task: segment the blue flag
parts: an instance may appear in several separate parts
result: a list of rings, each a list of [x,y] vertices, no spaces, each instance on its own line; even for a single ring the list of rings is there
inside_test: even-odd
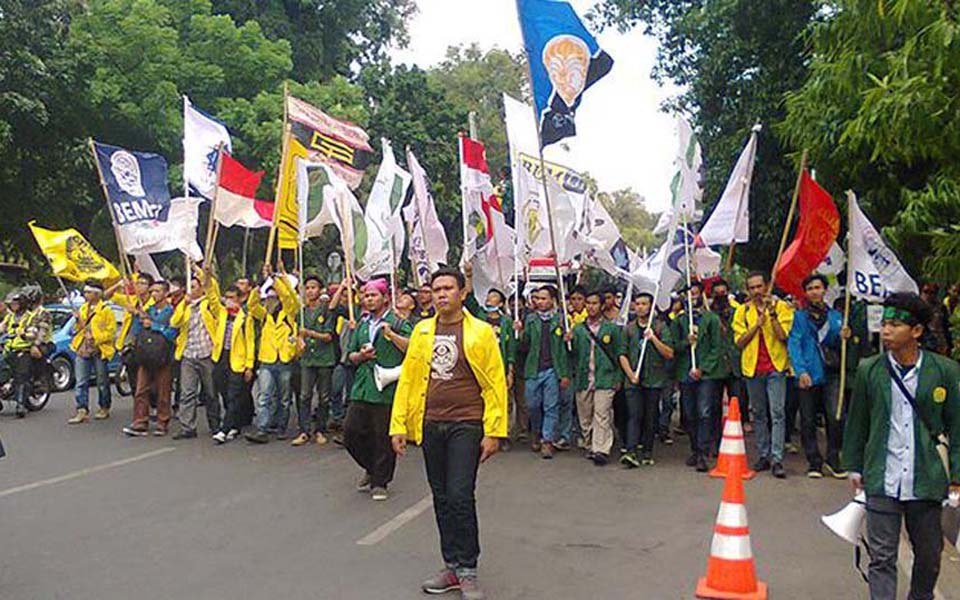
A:
[[[95,142],[95,151],[110,207],[115,223],[120,227],[142,222],[165,222],[169,214],[171,202],[168,186],[168,169],[166,160],[158,154],[129,151],[122,148]]]
[[[588,32],[571,6],[563,0],[518,0],[518,13],[532,78],[532,84],[542,147],[576,134],[574,116],[584,91],[610,71],[614,60],[599,47],[594,37]]]

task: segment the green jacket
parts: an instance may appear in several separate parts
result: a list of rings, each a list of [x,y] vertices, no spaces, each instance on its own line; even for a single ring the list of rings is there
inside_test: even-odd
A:
[[[505,367],[515,364],[516,354],[516,337],[513,331],[513,320],[505,314],[500,317],[499,321],[495,322],[489,320],[487,312],[472,293],[467,295],[467,298],[463,305],[472,315],[481,320],[490,324],[497,335],[501,356]]]
[[[376,355],[375,360],[363,362],[357,365],[354,381],[350,395],[350,400],[378,404],[392,404],[396,386],[395,382],[386,387],[382,392],[377,389],[374,378],[374,363],[388,369],[398,366],[403,362],[404,354],[393,343],[389,341],[378,331],[373,343]],[[365,317],[359,323],[348,348],[349,353],[358,352],[364,344],[369,343],[370,319]],[[384,315],[384,319],[396,333],[404,337],[410,337],[413,327],[406,321],[399,321],[391,310]]]
[[[652,342],[648,342],[640,375],[640,387],[649,388],[665,388],[670,386],[673,379],[674,360],[664,358],[656,348]],[[632,368],[636,368],[643,342],[643,334],[644,330],[635,319],[626,326],[626,335],[625,353]],[[664,318],[655,318],[653,325],[654,334],[668,347],[675,348],[674,327],[672,322]],[[626,387],[632,389],[637,388],[626,379]]]
[[[723,352],[723,340],[719,318],[715,313],[705,310],[701,314],[698,326],[698,341],[696,347],[697,366],[702,372],[702,379],[723,379],[731,375],[729,363],[724,369]],[[689,372],[691,368],[690,345],[688,340],[689,334],[689,322],[686,313],[680,313],[674,321],[675,346],[675,371],[677,380],[682,382],[689,380]]]
[[[885,495],[884,486],[891,408],[891,398],[893,382],[883,361],[888,359],[885,353],[862,360],[856,375],[844,434],[842,461],[845,469],[862,474],[867,495]],[[918,407],[936,430],[934,434],[945,432],[950,439],[949,455],[951,471],[950,482],[960,483],[960,364],[932,352],[923,352],[916,397]],[[932,436],[918,418],[914,418],[914,438],[915,448],[914,479],[914,495],[920,499],[939,501],[946,497],[948,482]]]
[[[594,351],[595,377],[594,389],[608,390],[615,389],[622,384],[623,373],[619,363],[619,356],[624,353],[622,329],[613,322],[602,319],[596,337],[602,346],[596,347]],[[571,357],[574,368],[574,377],[575,391],[585,391],[589,389],[589,365],[591,348],[594,344],[585,321],[576,325],[572,331],[572,350]]]
[[[730,306],[725,313],[720,312],[716,312],[719,320],[720,327],[721,349],[722,349],[720,370],[729,372],[731,376],[742,377],[741,358],[741,353],[735,342],[732,323],[735,312],[735,306]]]
[[[534,312],[526,316],[521,343],[522,347],[526,350],[527,354],[524,370],[524,378],[528,379],[536,377],[539,365],[542,323],[538,313]],[[551,319],[548,329],[551,333],[550,347],[553,365],[558,378],[569,377],[569,369],[566,346],[563,337],[563,329],[559,316],[555,314]]]
[[[300,358],[300,365],[308,367],[332,367],[336,366],[338,343],[336,329],[337,315],[325,308],[315,308],[305,307],[303,311],[304,319],[302,329],[333,335],[331,342],[326,342],[310,337],[304,339],[305,348]]]

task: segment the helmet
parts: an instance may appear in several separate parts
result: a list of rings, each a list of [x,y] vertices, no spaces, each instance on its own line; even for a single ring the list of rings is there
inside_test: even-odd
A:
[[[9,303],[14,302],[23,302],[23,295],[20,289],[16,289],[9,292],[6,297],[5,302],[9,304]]]
[[[35,284],[31,284],[23,287],[21,291],[24,300],[28,305],[32,306],[40,303],[43,298],[43,292],[39,285]]]

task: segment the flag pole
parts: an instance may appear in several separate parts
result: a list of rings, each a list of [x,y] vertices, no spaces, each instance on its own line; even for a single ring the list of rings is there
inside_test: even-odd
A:
[[[463,244],[460,264],[465,267],[467,254],[468,238],[468,219],[466,202],[464,195],[466,192],[465,183],[463,179],[464,151],[463,145],[463,133],[458,133],[458,143],[459,165],[461,172],[461,213]],[[474,112],[470,112],[471,126],[471,130],[473,126],[472,121]]]
[[[396,253],[394,243],[395,243],[395,239],[392,234],[389,239],[391,267],[392,267],[390,276],[391,282],[391,299],[394,309],[396,309],[397,301],[397,287],[398,283],[397,278],[397,272]]]
[[[736,241],[733,241],[729,246],[725,269],[728,275],[732,271],[734,263],[734,258],[736,246]]]
[[[218,155],[216,169],[216,183],[211,201],[204,255],[203,262],[204,268],[208,267],[214,252],[217,229],[215,226],[216,220],[216,213],[218,201],[219,189],[221,181],[224,147],[222,141],[217,146]]]
[[[689,233],[686,211],[682,213],[683,234],[685,265],[687,306],[688,326],[688,331],[693,335],[695,325],[694,323],[691,284],[690,262]],[[690,344],[691,364],[691,370],[697,370],[696,351],[697,342]]]
[[[795,214],[799,196],[803,173],[806,170],[808,158],[808,150],[804,149],[802,155],[801,162],[786,222],[782,234],[778,252],[771,273],[768,293],[773,290],[776,273],[780,265],[780,261],[786,246],[787,239],[792,221]]]
[[[280,209],[281,200],[280,195],[289,146],[290,128],[288,121],[288,99],[289,93],[288,82],[284,80],[283,95],[283,107],[284,111],[283,120],[283,130],[281,150],[281,158],[278,169],[278,175],[275,187],[275,196],[273,220],[268,237],[268,241],[264,263],[269,264],[271,260],[273,248],[277,235],[277,220]]]
[[[124,280],[128,280],[130,275],[129,267],[127,263],[125,254],[115,215],[113,211],[105,181],[96,150],[95,144],[92,138],[88,138],[88,144],[93,156],[99,180],[104,197],[107,202],[108,211],[110,215],[118,251],[118,256],[120,263],[121,273]]]
[[[249,242],[250,227],[244,227],[244,234],[242,246],[241,273],[243,277],[247,277],[247,258]]]
[[[348,224],[352,232],[353,225],[352,216],[348,217],[343,202],[343,194],[338,194],[338,198],[340,217],[342,226],[341,231],[341,241],[344,251],[344,265],[346,277],[349,284],[347,289],[348,293],[347,297],[348,303],[348,319],[351,324],[355,323],[354,315],[353,300],[352,263],[353,258],[351,244],[352,246],[352,239],[349,244],[344,234]]]
[[[517,186],[519,169],[524,168],[520,162],[519,152],[514,152],[511,148],[511,177],[513,189],[515,239],[514,244],[514,322],[519,321],[520,315],[520,308],[519,310],[521,288],[520,287],[520,248],[525,238],[525,231],[522,227],[520,211],[520,203],[517,197]],[[515,340],[520,340],[520,333],[514,328],[514,334]]]
[[[842,415],[845,391],[846,375],[846,366],[848,351],[848,339],[842,334],[849,326],[849,317],[851,306],[851,295],[849,282],[850,272],[849,266],[850,238],[849,224],[850,222],[850,205],[856,199],[853,190],[847,190],[847,204],[848,228],[846,237],[847,245],[845,256],[846,267],[845,269],[848,279],[845,286],[844,311],[841,333],[841,341],[840,364],[838,399],[836,413],[836,421],[840,422]]]

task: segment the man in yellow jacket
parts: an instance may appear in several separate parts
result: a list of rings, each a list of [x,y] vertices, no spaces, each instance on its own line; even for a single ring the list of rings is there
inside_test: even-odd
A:
[[[102,283],[91,279],[85,283],[83,293],[86,301],[80,308],[77,319],[73,327],[74,336],[70,346],[75,353],[76,389],[75,393],[76,413],[67,423],[72,424],[81,424],[89,421],[89,380],[91,372],[96,372],[99,410],[95,416],[99,419],[108,418],[111,405],[110,383],[106,365],[114,355],[115,349],[116,320],[112,311],[102,300],[104,289]]]
[[[235,285],[231,285],[225,290],[223,302],[212,303],[211,307],[217,317],[217,331],[214,339],[220,346],[219,360],[214,366],[214,390],[223,403],[224,413],[220,431],[214,434],[213,438],[216,443],[221,444],[236,438],[242,428],[245,414],[252,414],[251,384],[254,376],[255,354],[255,329],[252,319],[242,309],[240,298],[240,289]],[[214,279],[211,285],[218,285]]]
[[[417,324],[410,339],[392,409],[390,429],[394,451],[403,457],[408,440],[422,445],[427,475],[432,492],[445,569],[422,583],[424,593],[439,594],[458,589],[466,600],[481,600],[484,596],[477,583],[477,564],[479,553],[479,536],[474,493],[478,466],[496,453],[508,431],[506,379],[497,337],[489,325],[462,308],[467,294],[464,275],[455,269],[441,268],[430,278],[436,315]]]

